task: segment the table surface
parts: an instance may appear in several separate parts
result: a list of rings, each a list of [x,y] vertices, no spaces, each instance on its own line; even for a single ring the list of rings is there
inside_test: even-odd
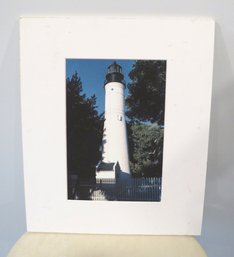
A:
[[[135,236],[113,235],[94,235],[72,234],[44,233],[25,233],[18,241],[9,253],[8,257],[80,257],[115,257],[119,256],[123,257],[127,256],[130,257],[207,257],[204,251],[194,237],[190,236]]]

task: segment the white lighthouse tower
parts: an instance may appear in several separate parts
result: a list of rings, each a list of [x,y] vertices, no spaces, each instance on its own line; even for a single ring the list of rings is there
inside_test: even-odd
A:
[[[96,178],[99,179],[107,178],[111,178],[115,179],[116,175],[122,177],[127,177],[130,173],[128,151],[128,146],[126,125],[124,108],[125,104],[124,97],[125,84],[124,77],[122,73],[122,67],[115,62],[113,62],[108,68],[104,85],[105,91],[105,119],[104,123],[103,140],[102,159],[97,167]]]

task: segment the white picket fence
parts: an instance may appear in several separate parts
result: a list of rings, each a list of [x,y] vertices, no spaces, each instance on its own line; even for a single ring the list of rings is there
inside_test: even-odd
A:
[[[146,178],[132,178],[125,182],[117,180],[114,184],[112,180],[108,179],[104,179],[96,183],[92,181],[88,180],[83,180],[78,183],[76,192],[75,199],[86,200],[101,200],[124,201],[161,201],[161,178],[153,177],[148,177]]]

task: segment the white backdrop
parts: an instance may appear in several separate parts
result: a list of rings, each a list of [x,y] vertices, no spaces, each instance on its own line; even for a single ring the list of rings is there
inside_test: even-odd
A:
[[[210,257],[217,257],[221,256],[230,257],[234,256],[234,248],[233,244],[234,234],[234,188],[232,184],[234,180],[234,160],[233,156],[234,148],[234,138],[232,134],[234,130],[234,103],[233,99],[234,95],[234,30],[233,26],[234,22],[234,1],[230,0],[217,1],[219,0],[193,1],[178,0],[172,1],[167,0],[161,1],[147,0],[143,1],[137,0],[119,0],[115,2],[106,0],[96,1],[88,0],[84,1],[78,0],[74,1],[56,0],[35,2],[27,0],[18,1],[10,0],[1,3],[0,16],[0,103],[1,117],[0,140],[0,257],[5,256],[10,248],[25,230],[25,221],[22,162],[21,126],[20,121],[19,49],[19,31],[18,20],[20,15],[54,15],[103,14],[135,14],[201,16],[212,16],[216,21],[215,55],[214,62],[214,77],[212,105],[207,184],[205,203],[205,209],[202,236],[198,238]]]

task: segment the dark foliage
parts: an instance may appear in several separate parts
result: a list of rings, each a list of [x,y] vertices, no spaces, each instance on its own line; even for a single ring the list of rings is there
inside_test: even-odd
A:
[[[96,107],[96,96],[87,97],[86,95],[82,93],[82,83],[79,77],[77,71],[71,78],[67,78],[66,83],[66,91],[67,116],[67,156],[68,172],[68,176],[76,175],[80,178],[95,178],[95,167],[100,159],[100,148],[102,137],[103,119],[103,115],[99,116]]]
[[[163,144],[163,135],[164,129],[156,125],[147,125],[143,123],[141,124],[128,124],[128,130],[129,152],[130,164],[132,175],[136,177],[162,177],[162,166]]]
[[[131,72],[129,74],[131,81],[128,85],[129,94],[126,100],[128,121],[128,133],[129,149],[130,165],[133,176],[155,177],[162,177],[162,171],[163,146],[164,120],[165,98],[166,68],[166,61],[141,60],[137,60],[133,65]]]
[[[134,63],[132,71],[128,74],[132,82],[128,84],[129,95],[126,100],[127,108],[128,108],[127,115],[131,120],[135,120],[143,122],[156,122],[161,125],[164,125],[165,94],[166,68],[166,61],[139,60]]]

